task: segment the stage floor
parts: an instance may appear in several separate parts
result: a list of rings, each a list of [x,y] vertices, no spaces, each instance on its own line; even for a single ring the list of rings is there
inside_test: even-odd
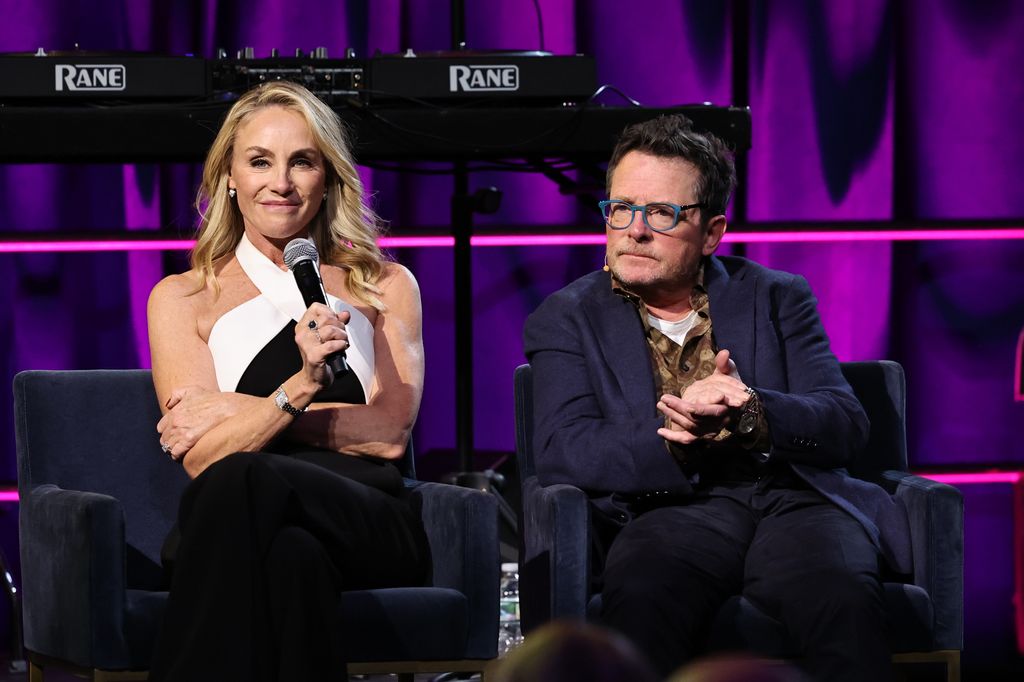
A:
[[[28,678],[27,672],[19,672],[11,670],[8,656],[5,652],[0,658],[0,682],[27,682]],[[45,676],[46,682],[79,682],[83,679],[67,672],[55,669],[47,669]],[[381,676],[354,676],[349,679],[367,682],[394,682],[398,677],[390,674]],[[415,682],[430,682],[435,679],[436,675],[419,675],[415,676]],[[479,680],[479,676],[474,676],[469,680]]]

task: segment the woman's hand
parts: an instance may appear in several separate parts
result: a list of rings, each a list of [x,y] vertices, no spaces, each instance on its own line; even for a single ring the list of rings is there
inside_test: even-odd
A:
[[[295,342],[303,359],[303,373],[306,379],[320,388],[328,387],[334,380],[333,374],[326,362],[327,356],[333,353],[343,351],[349,347],[346,325],[351,315],[346,311],[337,314],[328,306],[314,302],[295,326]]]
[[[397,460],[403,456],[417,415],[423,388],[424,366],[422,332],[422,314],[418,284],[410,271],[395,263],[385,263],[383,276],[377,281],[384,310],[378,312],[367,306],[364,314],[373,326],[373,377],[366,389],[366,404],[313,403],[300,419],[293,419],[288,429],[289,440],[343,453]],[[344,291],[344,271],[333,266],[325,269],[325,282],[331,291]],[[305,354],[306,342],[315,344],[317,338],[302,324],[308,325],[309,318],[305,316],[297,327],[297,343]],[[298,407],[308,405],[306,396],[297,395],[292,404]],[[303,369],[289,381],[305,381]],[[319,315],[327,309],[312,305],[310,312]],[[338,319],[346,324],[350,317],[343,313]],[[319,321],[320,338],[327,339]],[[297,394],[303,387],[296,386]],[[318,390],[319,384],[311,384]]]
[[[212,428],[243,410],[245,403],[260,399],[241,394],[213,391],[198,385],[190,385],[173,389],[165,405],[168,411],[157,424],[161,444],[173,459],[179,460]]]

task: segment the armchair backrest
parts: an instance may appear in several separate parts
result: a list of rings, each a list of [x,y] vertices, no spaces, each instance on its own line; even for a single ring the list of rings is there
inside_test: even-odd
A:
[[[887,470],[907,471],[908,467],[905,418],[906,386],[904,371],[901,365],[892,361],[880,361],[839,363],[843,373],[866,412],[870,425],[870,433],[867,446],[858,458],[848,466],[849,473],[855,477],[877,483],[882,482],[882,473]]]
[[[515,435],[517,467],[520,481],[526,481],[528,477],[535,474],[533,455],[534,412],[533,407],[532,368],[529,364],[524,364],[517,367],[514,372]]]
[[[404,453],[401,459],[395,462],[395,464],[404,478],[414,480],[416,479],[415,460],[414,450],[412,437],[410,436]]]
[[[848,467],[851,475],[874,482],[882,481],[882,471],[891,470],[907,471],[907,457],[905,416],[906,386],[903,368],[896,362],[883,360],[879,361],[840,363],[841,369],[868,416],[871,426],[868,444],[861,456]],[[514,376],[514,393],[516,417],[516,448],[520,481],[536,473],[533,458],[533,406],[532,367],[525,364],[516,368]]]
[[[18,466],[18,484],[22,515],[32,515],[31,490],[43,485],[108,495],[120,501],[125,519],[125,537],[128,548],[130,582],[134,575],[146,581],[159,574],[160,549],[177,513],[178,501],[189,479],[182,468],[161,451],[156,425],[161,415],[149,370],[32,370],[19,373],[14,380],[16,446]]]

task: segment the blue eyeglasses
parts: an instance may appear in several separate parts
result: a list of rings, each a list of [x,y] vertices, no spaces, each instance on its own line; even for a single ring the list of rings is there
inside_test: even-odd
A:
[[[681,205],[665,202],[660,202],[643,205],[635,205],[619,200],[603,200],[598,203],[605,221],[611,228],[620,230],[628,228],[632,223],[637,212],[642,214],[645,225],[653,231],[662,232],[668,231],[675,227],[678,222],[682,212],[694,208],[701,208],[705,205],[698,203]]]

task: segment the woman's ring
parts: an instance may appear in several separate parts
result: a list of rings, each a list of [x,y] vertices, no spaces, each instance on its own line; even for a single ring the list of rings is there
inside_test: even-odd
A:
[[[161,441],[160,446],[161,448],[164,453],[170,454],[172,448],[168,445],[162,442]]]
[[[310,320],[308,324],[308,327],[312,330],[316,330],[317,328],[317,324],[316,320]]]

